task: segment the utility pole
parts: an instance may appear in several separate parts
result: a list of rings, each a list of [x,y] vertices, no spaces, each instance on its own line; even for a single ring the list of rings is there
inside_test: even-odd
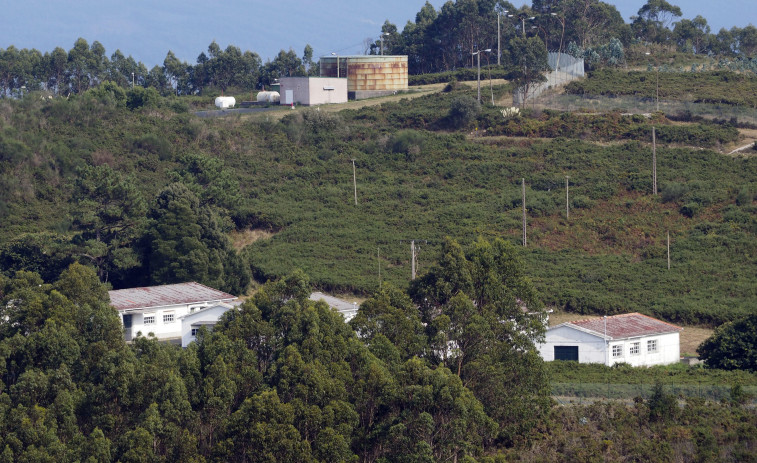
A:
[[[411,239],[411,278],[413,281],[416,277],[416,262],[415,245],[415,241]]]
[[[522,222],[523,220],[522,227],[523,227],[522,234],[522,243],[525,248],[527,245],[527,234],[526,207],[525,184],[525,180],[526,179],[522,178],[522,213],[523,217]]]
[[[414,280],[416,277],[416,269],[417,251],[416,253],[417,248],[415,244],[416,241],[421,242],[421,241],[427,244],[429,242],[426,240],[412,239],[410,240],[399,240],[402,242],[409,241],[411,248],[411,280]]]
[[[377,256],[378,270],[379,290],[380,292],[381,286],[381,271],[380,252],[380,247],[377,247]]]
[[[497,65],[499,66],[501,63],[501,43],[500,22],[500,16],[501,16],[499,12],[497,12],[497,40],[498,38],[497,45]]]
[[[354,193],[354,197],[355,205],[357,205],[357,199],[356,180],[356,176],[355,159],[352,159],[353,169],[353,177]]]
[[[653,150],[653,165],[652,174],[653,186],[653,195],[657,195],[658,191],[657,190],[657,180],[656,157],[656,131],[654,125],[652,128]]]
[[[670,269],[670,234],[668,229],[667,234],[667,267],[669,271]]]
[[[569,219],[569,176],[566,176],[566,219]]]
[[[480,106],[481,103],[481,96],[480,75],[480,51],[476,51],[477,61],[477,99]]]

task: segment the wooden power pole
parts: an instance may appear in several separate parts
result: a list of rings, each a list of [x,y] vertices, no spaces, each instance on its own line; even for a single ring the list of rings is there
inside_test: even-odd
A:
[[[413,239],[409,240],[400,240],[401,242],[408,241],[410,242],[411,250],[411,280],[414,280],[416,277],[416,272],[417,248],[415,244],[417,240],[417,242],[423,242],[426,244],[430,242],[428,240]]]
[[[381,271],[380,252],[380,247],[377,247],[377,254],[378,270],[379,290],[380,292],[381,286]]]
[[[525,180],[526,179],[522,178],[522,235],[522,242],[524,247],[528,246],[527,245],[527,230],[526,211]]]
[[[670,234],[668,230],[667,232],[667,267],[669,271],[670,269]]]
[[[569,219],[569,176],[566,176],[566,219]]]
[[[653,167],[652,171],[653,189],[653,195],[657,195],[658,192],[657,187],[657,179],[656,156],[656,131],[654,125],[652,128],[653,150]]]
[[[352,159],[353,171],[353,175],[354,195],[354,200],[356,206],[357,204],[357,199],[356,180],[356,176],[355,159]]]

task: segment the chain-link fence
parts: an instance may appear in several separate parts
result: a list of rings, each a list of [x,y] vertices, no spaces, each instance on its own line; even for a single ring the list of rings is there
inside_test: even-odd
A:
[[[612,97],[604,96],[567,94],[554,92],[547,92],[532,100],[529,95],[529,107],[562,111],[595,112],[619,111],[624,113],[639,114],[648,114],[655,111],[657,107],[656,99],[627,96]],[[689,101],[659,100],[659,109],[667,115],[678,116],[684,119],[701,117],[707,119],[734,120],[740,122],[757,125],[757,109],[741,106],[718,104],[698,103]]]
[[[548,55],[548,64],[552,71],[544,76],[548,79],[545,82],[530,86],[527,95],[522,87],[513,91],[513,104],[521,106],[525,98],[529,103],[550,88],[554,88],[580,78],[584,76],[584,62],[583,58],[576,58],[565,53],[551,52]]]
[[[631,402],[638,397],[646,400],[650,398],[654,392],[655,383],[640,383],[636,384],[622,383],[552,383],[552,395],[554,399],[563,404],[572,403],[589,403],[599,400],[615,400]],[[757,406],[757,386],[742,386],[736,389],[729,385],[662,383],[663,392],[674,396],[682,400],[689,398],[699,398],[710,401],[729,401],[734,400],[743,401],[748,405]]]

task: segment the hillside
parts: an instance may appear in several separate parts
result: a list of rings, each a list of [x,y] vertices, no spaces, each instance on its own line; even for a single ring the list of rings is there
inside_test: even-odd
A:
[[[410,240],[419,240],[418,272],[429,268],[445,235],[467,244],[478,237],[503,237],[520,245],[521,225],[520,178],[525,178],[529,246],[522,251],[544,303],[583,313],[647,312],[680,323],[716,324],[756,308],[755,288],[757,159],[752,156],[725,156],[714,150],[722,144],[738,143],[738,131],[727,123],[701,121],[680,125],[657,113],[651,119],[614,113],[586,115],[529,110],[519,119],[505,120],[496,108],[484,107],[478,116],[462,123],[449,117],[450,108],[476,93],[465,85],[454,90],[333,113],[305,108],[284,111],[281,118],[264,115],[198,120],[167,99],[161,106],[130,110],[105,97],[91,95],[47,102],[32,97],[1,103],[3,156],[10,161],[1,173],[6,203],[0,232],[6,245],[24,233],[63,240],[72,235],[72,194],[76,168],[84,164],[107,165],[125,175],[131,175],[148,202],[186,167],[182,157],[191,154],[220,160],[241,189],[240,201],[228,210],[238,229],[259,229],[273,234],[244,248],[243,255],[260,281],[301,268],[324,290],[369,294],[377,287],[379,278],[404,287],[410,278]],[[659,195],[651,196],[651,125],[657,126]],[[565,176],[570,176],[570,219],[565,218]],[[671,234],[671,270],[666,269],[666,232]],[[356,167],[358,205],[353,204],[352,159]],[[506,95],[510,86],[496,86],[497,100]],[[129,284],[127,278],[113,284]]]

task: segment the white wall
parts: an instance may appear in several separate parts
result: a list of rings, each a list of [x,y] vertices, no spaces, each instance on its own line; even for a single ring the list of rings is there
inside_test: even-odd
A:
[[[679,332],[642,337],[610,342],[610,365],[623,362],[627,363],[633,366],[641,366],[664,365],[676,363],[680,360],[680,351]],[[618,357],[612,355],[612,348],[615,344],[622,347],[622,356]],[[657,345],[657,352],[649,352],[648,347],[648,341],[656,341]],[[639,354],[632,354],[631,351],[632,344],[639,342]]]
[[[544,345],[540,344],[538,348],[542,357],[546,361],[554,361],[554,346],[578,346],[579,363],[605,363],[606,356],[605,349],[605,341],[601,338],[567,326],[563,326],[547,331]]]
[[[192,324],[198,324],[202,322],[211,322],[216,323],[223,314],[228,310],[232,308],[232,306],[223,304],[225,305],[216,305],[201,311],[183,317],[181,321],[181,329],[182,347],[187,347],[191,342],[195,341],[195,336],[191,335]]]
[[[602,338],[567,326],[563,326],[546,331],[545,343],[537,346],[542,358],[546,361],[554,361],[554,346],[578,346],[579,363],[602,363],[608,365],[625,362],[633,366],[642,366],[663,365],[677,363],[680,358],[679,332],[628,339],[606,341]],[[651,339],[657,342],[657,352],[648,352],[648,343]],[[620,346],[622,355],[618,357],[613,356],[613,346]],[[639,354],[631,354],[632,344],[639,342]],[[609,346],[606,352],[605,345]]]
[[[162,340],[181,337],[182,333],[182,324],[180,318],[190,313],[191,309],[198,310],[207,306],[207,304],[198,303],[196,304],[185,304],[169,306],[153,309],[147,309],[120,315],[132,314],[132,319],[131,338],[126,335],[126,339],[131,339],[135,338],[138,332],[141,332],[144,337],[153,332],[155,337]],[[145,315],[155,315],[155,324],[144,325],[144,319]],[[173,322],[163,322],[165,314],[174,314]]]
[[[293,90],[293,95],[294,103],[302,105],[314,105],[338,103],[343,103],[347,102],[347,78],[313,77],[288,77],[280,79],[281,90],[281,94],[285,95],[287,90]],[[283,105],[292,103],[283,98],[279,102]]]

